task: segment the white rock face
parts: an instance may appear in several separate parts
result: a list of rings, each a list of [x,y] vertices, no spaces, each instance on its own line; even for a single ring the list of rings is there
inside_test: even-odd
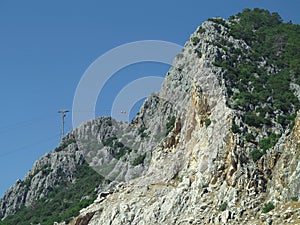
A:
[[[298,115],[294,131],[287,131],[273,148],[257,162],[253,162],[249,153],[254,149],[255,144],[246,144],[242,135],[231,131],[233,121],[243,130],[247,129],[240,118],[243,114],[227,107],[227,96],[224,70],[213,65],[216,60],[228,56],[222,48],[214,44],[225,39],[237,48],[250,49],[243,41],[234,39],[229,35],[226,27],[207,20],[191,37],[180,54],[176,58],[164,81],[161,91],[148,97],[140,111],[131,124],[117,122],[108,118],[101,118],[85,123],[70,133],[67,139],[75,138],[76,143],[57,153],[52,153],[38,161],[35,167],[40,169],[47,161],[55,171],[60,163],[68,161],[70,166],[65,168],[72,171],[73,165],[80,164],[83,157],[102,175],[113,182],[108,186],[103,187],[94,203],[81,211],[79,216],[69,224],[76,225],[88,225],[108,224],[113,225],[188,224],[283,224],[289,221],[300,222],[300,205],[289,201],[292,196],[299,196],[300,182],[299,148],[300,144],[300,115]],[[15,204],[16,196],[31,196],[26,204],[38,198],[34,191],[19,195],[21,189],[17,183],[0,203],[5,215],[12,213],[21,203]],[[32,169],[31,185],[41,185],[43,179],[37,176],[38,169]],[[275,204],[275,210],[265,214],[261,212],[265,203],[270,201]],[[117,147],[123,145],[129,149],[120,159],[116,160]],[[139,164],[134,163],[138,156],[146,156]],[[51,172],[45,179],[49,179],[56,174]],[[6,208],[5,201],[14,206]],[[10,198],[10,192],[15,196]],[[71,153],[68,157],[68,148]],[[286,216],[279,219],[280,215]]]
[[[161,134],[163,122],[172,116],[176,117],[174,129],[161,140],[160,144],[151,149],[152,155],[148,170],[144,175],[123,185],[105,198],[96,202],[81,212],[80,218],[84,218],[87,213],[95,213],[85,224],[93,225],[104,224],[134,224],[138,225],[149,224],[254,224],[256,220],[270,224],[283,224],[282,220],[259,218],[263,204],[267,201],[266,193],[275,191],[273,187],[280,186],[277,182],[269,187],[265,173],[272,163],[278,167],[285,165],[277,162],[276,154],[286,145],[286,138],[294,143],[293,149],[298,155],[293,157],[293,170],[299,171],[299,165],[296,159],[299,155],[299,144],[295,144],[295,135],[299,135],[299,125],[295,128],[293,136],[284,136],[283,141],[274,147],[273,153],[262,160],[262,168],[249,159],[249,147],[244,146],[242,138],[237,134],[231,133],[231,126],[234,119],[239,123],[237,112],[230,109],[226,106],[226,93],[224,75],[220,68],[213,66],[213,62],[220,57],[227,57],[221,49],[210,43],[225,38],[232,42],[234,46],[249,48],[245,43],[228,36],[226,28],[220,25],[218,30],[211,22],[206,22],[200,27],[205,31],[201,33],[196,32],[191,35],[191,41],[187,42],[181,54],[177,56],[172,67],[167,75],[161,91],[147,99],[139,114],[135,120],[143,123],[154,134],[153,139]],[[299,185],[300,181],[297,172],[291,172],[292,180],[285,176],[293,190],[293,195],[299,196]],[[278,192],[286,193],[283,199],[287,200],[289,188],[283,191],[279,188]],[[300,212],[296,210],[292,215],[299,218]],[[193,43],[193,37],[199,37],[197,43]],[[288,166],[287,173],[292,170]],[[76,218],[72,224],[76,224]]]
[[[213,66],[212,62],[222,53],[207,42],[220,38],[221,34],[215,31],[210,21],[201,26],[207,31],[200,35],[196,33],[191,36],[198,36],[200,40],[195,46],[191,41],[187,43],[182,53],[175,59],[172,69],[169,71],[160,93],[157,94],[159,101],[170,103],[168,108],[153,105],[151,96],[145,103],[144,107],[150,105],[147,109],[141,112],[137,119],[144,119],[152,130],[158,130],[157,126],[162,115],[168,117],[174,115],[178,124],[162,142],[159,146],[153,149],[151,161],[146,175],[133,181],[125,188],[109,196],[106,200],[99,204],[95,203],[95,207],[102,206],[88,224],[172,224],[201,223],[205,211],[216,210],[226,194],[230,192],[233,199],[236,194],[233,190],[226,190],[226,186],[215,200],[208,197],[213,191],[209,186],[212,180],[217,178],[213,177],[221,165],[215,165],[216,158],[227,154],[230,142],[230,131],[232,111],[226,106],[225,87],[222,81],[222,73],[220,69]],[[195,49],[199,49],[203,52],[202,57],[195,53]],[[219,220],[228,220],[229,212]],[[208,126],[204,125],[207,120],[211,122]],[[226,32],[222,26],[222,33]]]

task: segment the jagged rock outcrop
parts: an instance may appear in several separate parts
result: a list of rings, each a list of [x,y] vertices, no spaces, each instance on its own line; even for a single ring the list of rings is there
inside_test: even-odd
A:
[[[18,180],[17,183],[8,190],[3,197],[0,202],[0,218],[4,218],[8,215],[14,214],[22,205],[28,206],[34,201],[43,197],[53,190],[54,187],[58,185],[63,181],[73,182],[75,178],[74,175],[76,169],[76,165],[81,165],[83,162],[83,152],[79,151],[75,143],[71,143],[67,146],[65,146],[64,151],[54,151],[47,154],[35,163],[32,170],[25,176],[24,180]]]
[[[141,175],[147,167],[149,163],[151,155],[151,149],[156,142],[151,142],[152,138],[151,134],[146,133],[145,129],[141,132],[142,125],[138,123],[133,124],[123,123],[117,123],[114,119],[102,117],[98,119],[86,122],[68,134],[54,151],[48,153],[36,162],[33,167],[25,177],[24,180],[20,180],[6,192],[4,196],[0,201],[0,218],[4,218],[15,213],[23,206],[31,206],[33,202],[45,197],[55,189],[65,185],[67,183],[72,185],[77,179],[76,174],[81,166],[86,162],[108,181],[104,184],[100,184],[96,191],[101,192],[111,188],[122,181],[128,181]],[[147,137],[142,137],[143,132]]]
[[[110,118],[101,118],[86,122],[69,134],[58,149],[39,160],[24,180],[19,182],[9,190],[0,203],[2,217],[15,212],[21,204],[29,205],[35,200],[46,194],[59,182],[59,171],[63,171],[64,176],[69,182],[73,182],[72,175],[76,169],[76,165],[81,164],[84,160],[109,182],[97,188],[98,196],[94,203],[81,210],[79,215],[70,224],[87,224],[91,225],[106,224],[284,224],[300,224],[299,195],[300,183],[299,164],[300,142],[300,112],[297,114],[294,127],[286,123],[283,127],[278,121],[283,112],[277,109],[272,118],[267,111],[264,126],[252,126],[245,122],[245,111],[243,107],[230,107],[234,102],[231,97],[232,93],[239,93],[232,80],[228,79],[228,72],[216,63],[232,57],[220,43],[226,43],[242,54],[233,61],[237,65],[243,61],[242,51],[251,52],[251,48],[247,42],[233,37],[229,31],[228,22],[217,17],[203,23],[191,37],[180,54],[175,58],[174,63],[167,75],[161,91],[148,97],[137,115],[130,124],[115,121]],[[268,65],[265,59],[260,58],[259,64],[269,73],[277,73],[281,70],[274,65]],[[265,107],[274,104],[271,96],[261,105]],[[291,82],[290,86],[298,97],[298,85]],[[288,112],[293,112],[297,109],[292,104]],[[256,105],[250,104],[248,109],[255,110]]]
[[[268,224],[299,223],[300,219],[299,202],[292,203],[291,196],[299,196],[299,130],[300,115],[298,115],[296,125],[292,131],[287,130],[278,143],[256,162],[252,160],[250,154],[256,144],[250,143],[245,143],[241,133],[231,131],[232,124],[238,124],[241,130],[249,128],[240,120],[240,112],[229,108],[226,102],[227,97],[224,73],[220,68],[213,65],[216,59],[226,57],[222,48],[210,44],[211,42],[226,39],[239,48],[249,49],[246,43],[240,40],[235,40],[229,35],[226,27],[221,25],[216,26],[213,22],[209,21],[201,25],[202,33],[195,32],[181,54],[177,56],[172,67],[167,76],[160,93],[147,99],[136,120],[143,121],[150,130],[159,133],[161,115],[168,117],[175,117],[176,124],[158,146],[152,149],[152,158],[146,174],[121,186],[100,202],[96,202],[82,211],[79,218],[91,212],[95,213],[88,224],[223,224],[248,224],[263,223]],[[271,202],[275,205],[275,209],[267,214],[261,213],[267,202]],[[162,102],[166,102],[163,108],[157,106]],[[287,216],[280,218],[281,213]]]

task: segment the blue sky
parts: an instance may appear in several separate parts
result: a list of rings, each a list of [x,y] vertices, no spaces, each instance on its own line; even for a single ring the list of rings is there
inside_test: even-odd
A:
[[[85,1],[63,0],[42,1],[32,0],[21,1],[9,0],[0,0],[0,100],[1,104],[0,125],[0,197],[18,178],[22,178],[31,169],[35,160],[55,148],[59,142],[60,122],[60,116],[57,111],[64,108],[71,109],[76,86],[84,72],[94,60],[109,50],[119,45],[134,41],[151,39],[168,41],[183,45],[198,26],[209,17],[219,16],[226,18],[246,8],[260,7],[278,12],[285,21],[291,20],[295,23],[300,23],[299,7],[300,1],[292,0],[219,0],[201,1],[197,0],[183,1],[156,0],[148,1],[135,0],[121,1],[99,1],[93,0]],[[142,65],[136,65],[123,71],[127,76],[126,80],[120,71],[111,82],[111,87],[115,84],[122,85],[131,79],[135,79],[145,71],[163,76],[169,67],[163,65],[149,63]],[[105,114],[106,110],[110,108],[113,97],[111,88],[107,88],[97,106],[97,115]],[[71,114],[66,119],[66,130],[72,129],[71,122]]]

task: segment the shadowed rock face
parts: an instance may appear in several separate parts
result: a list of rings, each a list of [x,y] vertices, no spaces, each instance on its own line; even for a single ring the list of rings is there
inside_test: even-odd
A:
[[[271,127],[276,132],[282,134],[277,143],[256,161],[252,159],[251,154],[256,148],[265,131],[250,127],[243,122],[244,112],[229,108],[227,103],[228,99],[226,75],[226,71],[214,65],[215,60],[228,57],[222,47],[211,43],[225,40],[236,48],[251,50],[246,42],[233,38],[229,33],[227,26],[206,20],[191,37],[175,60],[164,81],[161,91],[148,97],[131,124],[117,122],[108,118],[101,118],[84,123],[68,135],[59,150],[49,153],[38,161],[24,180],[30,180],[29,184],[23,181],[16,183],[6,194],[0,203],[2,217],[14,213],[23,204],[28,205],[45,195],[62,179],[72,182],[76,166],[86,161],[98,172],[112,182],[99,188],[99,195],[93,204],[82,210],[79,216],[69,224],[228,224],[252,224],[256,223],[281,224],[288,222],[296,224],[300,222],[299,202],[291,202],[291,197],[299,196],[300,182],[299,148],[300,142],[300,115],[298,114],[294,128],[284,130],[280,127]],[[250,142],[245,141],[244,135],[248,130],[255,131],[258,135]],[[261,212],[267,202],[273,203],[276,209],[266,214]],[[233,124],[237,124],[240,132],[233,132]],[[75,140],[66,147],[64,143],[71,143],[67,140]],[[58,176],[62,170],[64,177]],[[136,163],[139,156],[141,161]]]

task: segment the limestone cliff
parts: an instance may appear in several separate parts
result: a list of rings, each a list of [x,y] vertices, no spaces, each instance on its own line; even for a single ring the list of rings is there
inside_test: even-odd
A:
[[[100,195],[98,200],[87,208],[82,210],[80,216],[70,224],[78,224],[92,213],[85,224],[224,224],[253,224],[257,223],[272,224],[300,224],[299,202],[295,201],[299,195],[300,178],[299,173],[299,129],[300,114],[296,118],[296,124],[291,131],[288,127],[284,129],[275,121],[273,127],[265,126],[261,128],[254,127],[244,122],[245,111],[229,107],[227,71],[216,66],[215,62],[223,58],[230,57],[222,46],[211,44],[225,40],[234,48],[252,51],[245,41],[233,38],[230,34],[228,28],[228,23],[218,18],[203,23],[191,37],[180,54],[176,58],[172,67],[167,75],[161,91],[157,96],[152,96],[147,99],[135,120],[144,122],[149,130],[159,133],[161,115],[169,117],[174,116],[175,125],[171,131],[156,147],[152,148],[152,157],[146,174],[139,178],[120,185],[108,196],[104,197]],[[256,158],[254,153],[257,147],[262,145],[265,136],[269,129],[281,135],[276,144]],[[252,132],[257,134],[250,139],[248,134]],[[159,106],[166,103],[165,107]],[[224,22],[215,23],[220,20]]]
[[[199,26],[176,58],[164,81],[161,91],[148,97],[137,115],[130,124],[117,122],[109,118],[101,118],[86,122],[69,134],[57,151],[48,154],[36,163],[33,170],[26,176],[25,181],[20,181],[8,191],[0,203],[2,217],[14,213],[23,204],[28,205],[50,192],[52,186],[59,182],[58,169],[62,170],[65,178],[71,183],[74,166],[82,164],[84,160],[108,181],[97,188],[98,197],[92,204],[80,211],[80,215],[69,223],[73,225],[84,224],[247,224],[300,224],[299,202],[300,176],[299,154],[300,150],[300,122],[298,85],[296,68],[282,75],[283,65],[275,60],[270,61],[264,56],[255,55],[255,45],[245,37],[241,38],[233,31],[243,19],[238,17],[228,21],[218,18],[210,19]],[[289,77],[287,84],[288,108],[276,93],[277,75],[282,76],[282,80],[287,73]],[[256,95],[256,89],[262,92],[270,87],[267,98]],[[284,51],[276,45],[273,53],[279,56]],[[273,23],[280,24],[276,14],[272,14]],[[30,184],[24,188],[24,184],[28,179]],[[258,11],[259,15],[265,15],[265,11]],[[259,29],[253,25],[253,32]],[[242,71],[243,80],[238,72]],[[256,64],[250,67],[249,62]],[[267,22],[261,26],[269,26]],[[244,68],[238,67],[247,64]]]

